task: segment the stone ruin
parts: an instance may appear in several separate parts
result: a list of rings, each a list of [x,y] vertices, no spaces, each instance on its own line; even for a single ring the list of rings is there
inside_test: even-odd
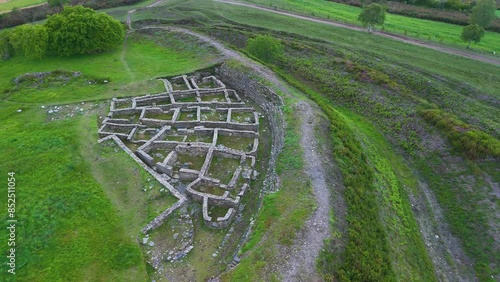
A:
[[[236,91],[229,89],[215,76],[202,77],[199,73],[191,76],[184,75],[162,80],[167,91],[159,94],[112,100],[109,113],[99,129],[100,143],[111,139],[163,185],[178,199],[176,203],[164,211],[141,230],[146,234],[160,226],[172,212],[185,204],[189,198],[202,204],[203,219],[206,225],[215,228],[225,228],[232,222],[251,179],[255,179],[258,174],[255,170],[256,154],[259,143],[259,113],[244,103]]]

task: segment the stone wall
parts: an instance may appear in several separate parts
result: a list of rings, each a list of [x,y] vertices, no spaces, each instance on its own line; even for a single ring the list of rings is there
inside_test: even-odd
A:
[[[280,96],[264,85],[256,81],[247,73],[235,68],[232,68],[225,63],[216,69],[216,75],[222,80],[231,88],[236,90],[242,96],[248,97],[262,108],[269,122],[272,136],[272,143],[271,150],[266,177],[264,181],[264,188],[269,191],[276,191],[278,188],[278,181],[275,169],[277,158],[282,149],[284,142],[284,119],[282,111],[283,102]]]

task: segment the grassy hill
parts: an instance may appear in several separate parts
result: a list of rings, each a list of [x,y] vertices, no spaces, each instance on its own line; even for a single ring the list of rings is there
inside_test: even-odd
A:
[[[374,187],[384,187],[376,192],[382,198],[387,188],[395,194],[385,196],[392,200],[379,202],[379,208],[402,221],[391,228],[382,215],[380,220],[387,232],[385,241],[400,237],[402,245],[391,245],[392,252],[403,253],[398,261],[393,255],[390,263],[398,278],[412,277],[410,264],[417,268],[423,255],[410,256],[422,247],[420,230],[408,227],[412,220],[421,221],[420,214],[411,209],[408,200],[421,197],[428,186],[437,199],[453,235],[459,239],[467,255],[475,261],[474,268],[459,269],[465,277],[477,276],[485,282],[498,273],[498,257],[493,236],[495,201],[488,196],[492,188],[488,181],[494,166],[490,158],[467,161],[466,142],[472,141],[473,136],[458,138],[465,143],[455,143],[444,127],[436,126],[424,118],[418,110],[437,109],[451,115],[466,127],[486,133],[492,156],[497,156],[498,140],[498,90],[498,67],[366,34],[299,20],[268,12],[215,2],[191,1],[184,3],[173,1],[170,5],[140,12],[132,17],[136,20],[162,20],[166,23],[182,23],[215,37],[241,51],[247,38],[266,33],[284,41],[286,57],[274,67],[293,85],[304,93],[318,93],[316,102],[325,105],[324,112],[333,107],[333,112],[341,110],[351,130],[351,134],[366,156]],[[398,157],[391,161],[387,154],[379,156],[369,152],[381,152],[370,147],[380,142]],[[382,134],[371,138],[359,128],[366,128],[360,119],[352,118],[353,114],[365,117],[372,129]],[[456,267],[457,253],[444,251],[442,255],[449,267]],[[408,165],[406,173],[397,172],[402,166],[398,162]],[[334,262],[326,257],[324,267],[331,267]],[[412,175],[406,184],[401,182],[403,175]],[[337,155],[338,162],[352,162]],[[241,273],[256,270],[243,267]],[[468,181],[456,182],[457,177]],[[260,265],[258,260],[249,265]],[[413,247],[409,248],[408,242],[413,242]],[[338,256],[332,248],[333,257]],[[437,271],[438,279],[443,274]]]
[[[316,129],[316,134],[335,162],[331,164],[339,173],[329,175],[343,186],[331,186],[332,194],[345,201],[345,212],[336,206],[331,209],[332,236],[325,244],[317,263],[318,270],[326,281],[364,280],[367,275],[382,281],[432,281],[450,279],[496,281],[500,274],[500,247],[498,243],[498,196],[495,191],[498,184],[500,67],[368,34],[296,19],[250,8],[203,0],[167,0],[159,6],[136,11],[132,16],[134,27],[162,24],[178,25],[207,35],[253,58],[245,49],[247,39],[268,33],[284,44],[284,55],[275,63],[261,62],[276,72],[293,97],[288,97],[276,85],[266,84],[285,98],[287,129],[284,149],[277,168],[281,178],[281,191],[264,197],[262,208],[256,216],[253,232],[239,254],[242,260],[238,266],[222,276],[223,281],[279,280],[278,266],[287,257],[280,254],[281,246],[289,246],[314,208],[308,179],[300,176],[303,168],[298,122],[301,118],[293,106],[299,101],[312,100],[321,112],[323,127]],[[0,126],[0,148],[6,148],[0,170],[4,175],[9,171],[16,171],[18,204],[19,237],[17,281],[93,280],[144,281],[154,278],[136,239],[139,228],[156,214],[141,187],[153,185],[133,161],[113,147],[96,145],[98,118],[106,113],[108,99],[163,91],[162,85],[151,78],[189,72],[210,66],[219,61],[218,54],[213,48],[190,37],[166,32],[131,33],[123,47],[104,53],[67,58],[49,57],[37,62],[17,56],[0,64],[0,116],[4,121]],[[457,26],[390,15],[385,30],[420,38],[463,48],[456,37],[459,31]],[[201,281],[223,270],[207,259],[225,234],[197,226],[195,241],[203,243],[175,270]],[[257,3],[334,20],[354,21],[359,9],[326,1],[253,1]],[[55,71],[63,74],[79,72],[78,76],[64,80],[13,80],[25,73]],[[491,52],[500,46],[498,34],[488,34],[476,49]],[[228,65],[264,83],[266,79],[231,60]],[[105,10],[116,18],[126,19],[128,8],[122,7]],[[10,281],[2,264],[0,280]],[[166,198],[162,204],[168,206],[174,199]],[[193,273],[193,266],[204,270]],[[7,237],[3,227],[0,236]]]

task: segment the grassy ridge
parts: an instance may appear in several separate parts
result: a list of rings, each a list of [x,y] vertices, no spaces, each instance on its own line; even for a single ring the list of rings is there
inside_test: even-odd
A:
[[[462,26],[440,22],[414,18],[387,13],[384,25],[384,30],[389,32],[441,43],[445,43],[457,47],[464,48],[465,45],[460,38],[462,30]],[[357,21],[361,8],[356,7],[329,1],[315,0],[247,0],[244,2],[251,2],[261,5],[272,6],[276,6],[281,9],[307,14],[322,18],[345,22],[361,26],[361,23]],[[473,48],[491,52],[493,51],[500,52],[500,34],[494,32],[486,31],[484,38]]]
[[[416,281],[436,281],[433,265],[429,258],[417,224],[414,217],[408,197],[408,191],[415,192],[419,182],[404,162],[394,151],[381,133],[376,130],[370,121],[344,108],[337,108],[338,113],[352,130],[356,137],[361,143],[373,170],[375,180],[374,184],[378,194],[378,200],[381,204],[381,218],[389,238],[392,261],[393,266],[397,277],[411,277]]]
[[[418,281],[435,281],[433,267],[419,234],[417,225],[413,217],[406,194],[399,179],[403,179],[405,185],[415,185],[415,180],[407,175],[411,173],[394,155],[379,133],[367,128],[354,131],[354,125],[365,124],[357,120],[352,122],[345,114],[353,115],[347,111],[341,112],[334,109],[328,100],[290,76],[281,72],[280,73],[288,82],[310,96],[328,116],[332,125],[332,139],[335,157],[343,173],[345,189],[345,197],[348,207],[348,230],[346,251],[342,254],[343,262],[339,267],[338,261],[331,245],[320,256],[319,265],[328,280],[336,277],[342,281],[365,281],[373,278],[377,281],[390,281],[409,276]],[[385,205],[378,205],[376,200],[379,196]],[[376,214],[380,214],[381,218],[377,219]],[[366,140],[363,144],[357,140]],[[390,237],[391,243],[390,247],[388,241]]]

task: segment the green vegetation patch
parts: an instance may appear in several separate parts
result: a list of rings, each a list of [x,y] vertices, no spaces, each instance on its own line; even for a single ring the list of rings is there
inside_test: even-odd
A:
[[[420,110],[419,114],[423,116],[428,122],[443,130],[450,140],[452,146],[459,152],[464,152],[466,156],[473,159],[489,157],[500,158],[500,141],[488,134],[480,130],[474,128],[460,120],[453,115],[438,109],[428,109],[426,110]]]
[[[136,96],[164,91],[163,83],[151,79],[155,77],[174,75],[208,67],[213,63],[217,56],[212,49],[198,49],[196,43],[191,46],[189,42],[183,42],[167,32],[162,32],[170,41],[154,41],[151,35],[136,33],[130,35],[126,44],[113,50],[97,54],[67,57],[49,57],[39,60],[28,59],[22,56],[16,56],[0,64],[0,89],[8,89],[0,94],[2,98],[8,97],[10,101],[36,103],[66,103],[126,96]],[[66,72],[80,72],[82,78],[88,78],[87,82],[81,79],[64,83],[60,82],[58,87],[22,87],[11,93],[13,88],[12,79],[29,73],[50,72],[55,70]],[[183,46],[187,47],[182,51],[177,50]],[[106,79],[110,83],[103,83]]]
[[[15,171],[17,180],[17,206],[18,232],[17,265],[16,278],[23,281],[92,280],[116,279],[121,280],[142,280],[146,278],[142,255],[138,245],[125,234],[121,219],[100,185],[93,177],[90,165],[80,151],[80,118],[45,123],[45,112],[36,106],[23,106],[21,113],[15,112],[21,105],[2,101],[0,115],[5,122],[0,125],[0,147],[9,149],[2,155],[5,159],[0,166],[1,172]],[[9,281],[6,264],[2,263],[0,277],[2,281]],[[6,237],[6,228],[2,228],[2,237]]]

